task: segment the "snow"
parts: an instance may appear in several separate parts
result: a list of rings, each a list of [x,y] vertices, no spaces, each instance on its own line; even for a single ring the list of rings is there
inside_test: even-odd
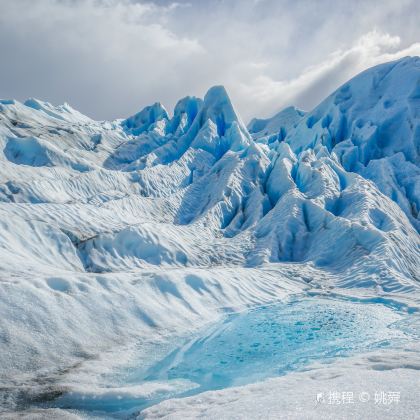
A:
[[[203,99],[187,96],[178,102],[171,116],[159,102],[128,118],[111,121],[94,121],[66,105],[56,106],[34,99],[24,102],[0,100],[0,366],[3,410],[27,409],[28,415],[39,415],[38,401],[50,401],[44,416],[56,415],[54,400],[71,394],[97,396],[98,404],[116,404],[119,393],[139,399],[193,386],[182,378],[177,384],[162,381],[146,384],[109,383],[116,364],[132,363],[142,350],[142,365],[165,358],[149,350],[155,342],[168,351],[170,343],[218,324],[227,314],[285,301],[297,295],[319,300],[319,292],[359,299],[381,306],[390,301],[414,319],[419,307],[420,244],[419,239],[420,178],[419,159],[420,107],[419,102],[420,58],[412,57],[374,67],[350,80],[309,113],[289,107],[267,120],[254,119],[246,128],[223,86],[212,87]],[[251,395],[256,394],[259,406],[294,415],[292,402],[275,403],[275,393],[292,383],[288,395],[301,388],[306,394],[322,383],[322,375],[316,374],[305,387],[310,371],[294,373],[259,384],[207,393],[177,401],[164,402],[144,412],[149,417],[174,413],[185,417],[203,414],[216,417],[255,413]],[[352,387],[362,379],[374,386],[381,383],[411,391],[414,365],[391,368],[401,373],[396,380],[388,370],[365,369],[369,355],[353,354],[345,361],[336,360],[338,372],[349,372]],[[341,379],[331,376],[331,387],[342,385]],[[409,413],[407,405],[400,405],[400,416]],[[307,417],[312,407],[300,402]],[[322,414],[334,416],[325,405]],[[356,417],[364,407],[354,406]],[[318,371],[331,372],[328,365]]]

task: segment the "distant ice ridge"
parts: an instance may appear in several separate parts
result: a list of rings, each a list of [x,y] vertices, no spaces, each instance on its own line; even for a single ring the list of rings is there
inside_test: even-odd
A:
[[[6,338],[0,341],[0,370],[12,379],[18,374],[71,364],[116,345],[140,337],[162,328],[177,330],[213,320],[223,311],[271,301],[305,289],[362,289],[379,296],[418,297],[420,264],[419,238],[420,58],[413,57],[373,67],[345,84],[309,113],[289,107],[267,120],[255,119],[246,128],[222,86],[212,87],[203,99],[186,96],[177,103],[172,116],[158,102],[123,120],[94,121],[66,105],[57,107],[31,98],[23,104],[13,100],[0,100],[0,328]]]
[[[252,119],[247,128],[255,140],[269,145],[277,141],[284,141],[289,131],[295,128],[305,114],[305,112],[294,107],[290,106],[281,111],[271,118],[265,119],[258,119],[256,118]]]

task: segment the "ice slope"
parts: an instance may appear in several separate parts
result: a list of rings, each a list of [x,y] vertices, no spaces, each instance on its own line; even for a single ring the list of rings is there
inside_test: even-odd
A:
[[[418,306],[420,261],[418,226],[419,190],[419,94],[420,58],[412,57],[371,68],[344,85],[308,114],[290,107],[268,120],[253,120],[246,128],[222,86],[212,87],[202,100],[194,97],[181,98],[171,116],[159,102],[126,119],[96,122],[65,105],[59,107],[32,99],[23,104],[13,100],[0,100],[0,341],[2,382],[10,408],[58,389],[42,383],[60,383],[61,372],[86,359],[138,340],[158,340],[161,334],[178,333],[217,319],[224,312],[272,301],[309,289],[360,289],[371,294],[407,301]]]
[[[397,61],[380,65],[364,72],[347,82],[318,106],[304,116],[298,124],[288,131],[283,141],[289,144],[293,152],[298,154],[310,148],[316,152],[324,147],[336,156],[338,161],[346,171],[359,173],[365,178],[374,181],[379,190],[396,202],[404,211],[414,226],[419,230],[419,204],[420,178],[419,166],[420,122],[420,57],[408,57]],[[279,121],[278,128],[283,125]]]

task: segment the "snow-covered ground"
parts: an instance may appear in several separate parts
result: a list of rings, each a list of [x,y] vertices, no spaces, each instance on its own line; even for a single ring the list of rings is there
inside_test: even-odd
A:
[[[116,416],[135,415],[146,417],[282,418],[414,418],[418,412],[419,327],[420,287],[420,219],[420,57],[411,57],[370,69],[345,84],[309,113],[290,107],[268,120],[254,119],[246,128],[222,86],[211,87],[203,100],[189,96],[180,100],[171,116],[159,102],[124,120],[95,122],[66,105],[55,106],[32,98],[24,103],[0,99],[0,406],[6,419],[18,411],[29,418]],[[288,305],[297,299],[299,305],[313,301],[314,308],[327,298],[335,328],[347,338],[346,351],[337,354],[321,340],[340,350],[336,337],[320,334],[331,330],[328,319],[315,326],[304,347],[295,337],[302,325],[278,323],[276,329],[259,332],[253,313],[268,305]],[[213,356],[219,347],[241,359],[242,341],[237,339],[237,328],[259,356],[261,342],[297,345],[296,352],[275,349],[280,358],[264,357],[256,375],[254,358],[244,359],[244,369],[234,370],[231,359],[205,362],[197,355],[208,345]],[[337,405],[315,401],[319,392],[327,398],[329,392],[353,392],[356,399],[361,392],[400,392],[400,402],[386,405],[369,401]],[[367,330],[374,328],[381,333],[367,337],[364,346],[356,345]],[[311,311],[304,309],[296,322],[308,325]],[[162,364],[174,350],[177,362],[162,369]],[[230,373],[224,380],[215,377],[217,363],[227,364],[218,376]],[[340,317],[343,301],[354,316]],[[286,355],[306,350],[300,359],[287,359]],[[194,363],[199,371],[195,376],[188,373]],[[160,365],[159,375],[147,371]],[[276,317],[271,311],[264,322]]]

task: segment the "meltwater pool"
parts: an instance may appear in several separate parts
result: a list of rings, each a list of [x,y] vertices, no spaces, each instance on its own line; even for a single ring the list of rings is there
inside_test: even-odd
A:
[[[146,369],[140,361],[137,367],[132,365],[108,377],[109,383],[100,393],[69,392],[54,401],[53,406],[69,409],[80,410],[88,417],[113,418],[123,418],[168,398],[188,396],[206,391],[246,384],[305,368],[312,362],[328,362],[336,358],[367,352],[375,349],[401,344],[415,332],[409,330],[406,313],[381,303],[366,303],[317,297],[297,299],[288,303],[280,303],[232,314],[198,334],[182,339],[182,344],[175,346]],[[149,357],[156,358],[156,353],[152,350]],[[139,389],[147,392],[132,392]]]

